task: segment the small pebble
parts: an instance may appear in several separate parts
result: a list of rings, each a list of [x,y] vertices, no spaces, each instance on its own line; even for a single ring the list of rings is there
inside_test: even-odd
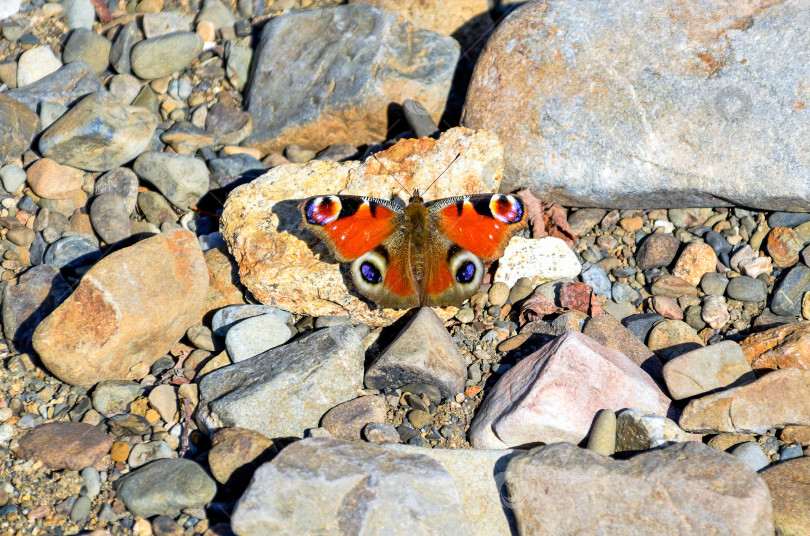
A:
[[[734,456],[740,458],[750,466],[754,471],[759,471],[767,467],[770,463],[768,458],[758,444],[754,442],[745,442],[733,448],[730,453]]]

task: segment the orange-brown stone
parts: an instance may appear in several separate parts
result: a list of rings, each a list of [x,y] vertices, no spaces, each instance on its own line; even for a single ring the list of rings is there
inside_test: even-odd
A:
[[[62,381],[87,388],[102,380],[129,379],[131,372],[149,366],[171,348],[198,319],[207,293],[208,275],[199,243],[189,231],[177,229],[144,240],[105,257],[87,272],[74,292],[38,326],[33,336],[33,344],[44,365]]]
[[[783,325],[750,335],[740,343],[746,358],[755,370],[771,370],[789,367],[796,367],[810,370],[810,321],[805,321]]]

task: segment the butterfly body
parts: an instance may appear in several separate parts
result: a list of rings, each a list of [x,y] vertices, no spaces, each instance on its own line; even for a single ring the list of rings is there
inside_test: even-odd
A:
[[[510,237],[527,225],[522,202],[514,195],[486,194],[446,198],[425,203],[415,190],[406,207],[390,201],[360,196],[331,195],[308,198],[300,204],[304,227],[321,239],[341,262],[351,263],[351,277],[359,292],[384,308],[457,305],[476,292],[483,280],[485,265],[501,256]]]

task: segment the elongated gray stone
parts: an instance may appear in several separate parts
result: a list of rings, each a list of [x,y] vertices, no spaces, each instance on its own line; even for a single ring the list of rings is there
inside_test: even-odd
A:
[[[282,347],[271,349],[250,359],[218,369],[204,376],[199,385],[200,399],[197,420],[203,430],[212,432],[225,427],[239,427],[251,429],[269,438],[284,437],[302,437],[305,430],[317,427],[323,414],[336,405],[356,397],[357,391],[361,387],[364,351],[360,338],[352,326],[338,326],[317,331]]]
[[[535,195],[572,205],[630,208],[641,206],[689,207],[731,205],[802,212],[810,202],[810,154],[804,145],[810,134],[806,93],[806,65],[795,59],[810,54],[810,13],[804,0],[765,3],[740,0],[700,4],[671,0],[620,2],[553,0],[529,3],[509,14],[490,38],[476,66],[465,105],[462,125],[495,131],[504,144],[506,164],[502,192],[529,186]]]
[[[24,104],[34,112],[38,112],[40,105],[44,102],[48,102],[67,105],[88,94],[96,92],[105,92],[105,85],[86,62],[77,61],[65,65],[55,72],[23,88],[12,89],[4,94]]]

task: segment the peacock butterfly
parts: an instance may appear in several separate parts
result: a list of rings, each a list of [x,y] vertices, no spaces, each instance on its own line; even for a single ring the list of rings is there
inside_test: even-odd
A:
[[[485,264],[501,257],[510,238],[528,225],[523,202],[514,195],[484,194],[453,197],[424,202],[418,190],[414,190],[407,207],[385,199],[346,195],[327,195],[308,198],[298,205],[303,218],[302,225],[325,243],[340,262],[351,262],[351,277],[359,292],[382,307],[400,309],[421,306],[458,305],[477,291],[483,281]]]

